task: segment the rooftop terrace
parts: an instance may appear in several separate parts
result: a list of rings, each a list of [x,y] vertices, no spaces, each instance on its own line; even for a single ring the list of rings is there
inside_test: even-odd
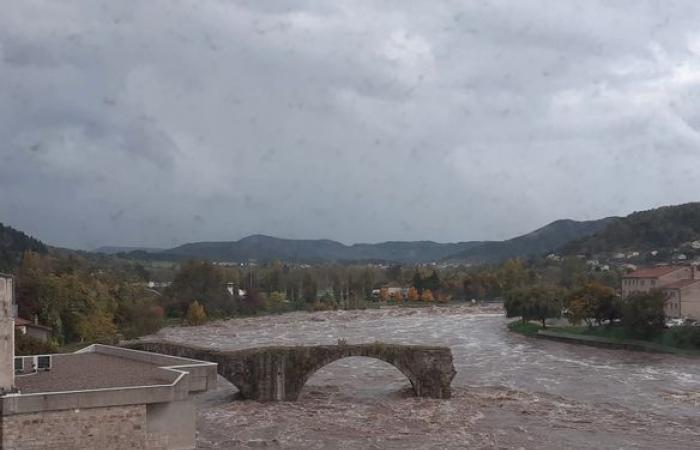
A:
[[[18,414],[39,411],[135,404],[163,403],[186,398],[190,392],[201,392],[216,386],[216,364],[188,359],[96,344],[75,353],[52,355],[51,370],[15,376],[15,385],[19,392],[0,396],[0,415]]]
[[[118,356],[114,356],[91,352],[86,353],[60,354],[52,356],[52,367],[50,371],[40,371],[36,373],[18,376],[15,380],[15,384],[22,394],[45,392],[59,392],[88,390],[123,387],[149,386],[171,384],[177,379],[178,373],[171,370],[164,369],[152,364]]]

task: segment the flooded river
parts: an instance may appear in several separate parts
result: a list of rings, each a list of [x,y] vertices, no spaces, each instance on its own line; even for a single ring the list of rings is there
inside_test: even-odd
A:
[[[378,341],[411,344],[442,345],[451,347],[457,374],[453,382],[453,399],[445,400],[414,398],[408,381],[398,370],[383,362],[364,358],[348,358],[328,365],[311,377],[298,402],[262,404],[250,401],[231,401],[236,388],[222,381],[219,389],[199,397],[198,448],[528,448],[649,448],[678,449],[700,448],[700,359],[594,348],[523,337],[506,331],[506,320],[499,310],[464,307],[298,313],[211,323],[202,327],[163,329],[158,335],[169,340],[224,349],[237,349],[264,345],[335,344],[340,337],[350,343]]]

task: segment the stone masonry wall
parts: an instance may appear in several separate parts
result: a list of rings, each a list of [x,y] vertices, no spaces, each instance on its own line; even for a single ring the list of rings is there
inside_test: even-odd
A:
[[[147,429],[146,405],[126,406],[45,412],[1,417],[0,450],[63,450],[67,449],[88,450],[146,449],[151,450],[167,449],[167,438],[160,436],[148,436]]]
[[[332,362],[346,357],[361,356],[379,359],[395,366],[408,378],[418,396],[437,398],[449,398],[451,394],[451,382],[455,375],[451,350],[447,347],[435,347],[381,343],[251,348],[232,351],[221,351],[160,341],[138,341],[126,344],[130,348],[218,363],[217,372],[237,387],[244,398],[262,401],[292,401],[297,399],[306,381],[315,371]]]

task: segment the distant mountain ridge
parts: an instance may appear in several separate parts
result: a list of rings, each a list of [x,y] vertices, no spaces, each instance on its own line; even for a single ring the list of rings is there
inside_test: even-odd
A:
[[[303,263],[350,262],[427,263],[437,262],[494,263],[516,257],[539,256],[546,252],[554,251],[572,240],[596,233],[609,224],[613,217],[599,220],[579,222],[572,220],[560,220],[527,234],[505,241],[472,241],[452,243],[438,243],[430,241],[393,241],[374,244],[359,243],[348,246],[336,241],[324,239],[313,240],[299,239],[286,239],[262,235],[253,235],[234,241],[188,243],[171,249],[155,252],[131,252],[131,256],[139,258],[173,260],[196,258],[225,262],[271,261],[276,260]]]
[[[233,242],[206,242],[190,243],[155,254],[159,256],[186,257],[197,257],[213,260],[243,262],[253,260],[264,261],[277,260],[312,263],[327,262],[362,261],[417,262],[427,262],[438,261],[458,251],[467,249],[481,244],[483,242],[465,242],[444,244],[427,241],[405,242],[387,242],[376,244],[355,244],[348,246],[336,241],[324,239],[315,240],[295,239],[285,239],[262,235],[252,235]]]
[[[140,251],[145,252],[159,252],[165,250],[164,248],[147,247],[129,246],[103,246],[90,251],[93,253],[101,253],[109,255],[112,255],[120,253],[128,253]]]
[[[162,249],[142,247],[102,247],[97,251],[108,254],[117,254],[138,259],[168,260],[201,259],[225,262],[271,261],[275,260],[302,263],[358,262],[415,263],[450,262],[475,264],[500,262],[510,258],[520,257],[525,258],[542,256],[553,251],[564,255],[611,253],[615,252],[657,250],[667,252],[681,248],[690,256],[700,256],[700,202],[696,202],[636,212],[626,217],[612,217],[590,221],[558,220],[527,234],[503,241],[472,241],[452,243],[438,243],[430,241],[393,241],[374,244],[363,243],[347,245],[331,240],[284,239],[262,235],[252,235],[236,241],[188,243],[171,249]],[[11,272],[26,250],[45,253],[50,249],[40,241],[12,228],[0,223],[0,271]]]

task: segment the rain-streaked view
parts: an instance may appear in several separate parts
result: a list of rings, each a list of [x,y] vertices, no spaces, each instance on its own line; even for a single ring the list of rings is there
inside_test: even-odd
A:
[[[690,0],[278,0],[0,0],[0,450],[369,449],[609,449],[690,450],[700,445],[700,3]]]

